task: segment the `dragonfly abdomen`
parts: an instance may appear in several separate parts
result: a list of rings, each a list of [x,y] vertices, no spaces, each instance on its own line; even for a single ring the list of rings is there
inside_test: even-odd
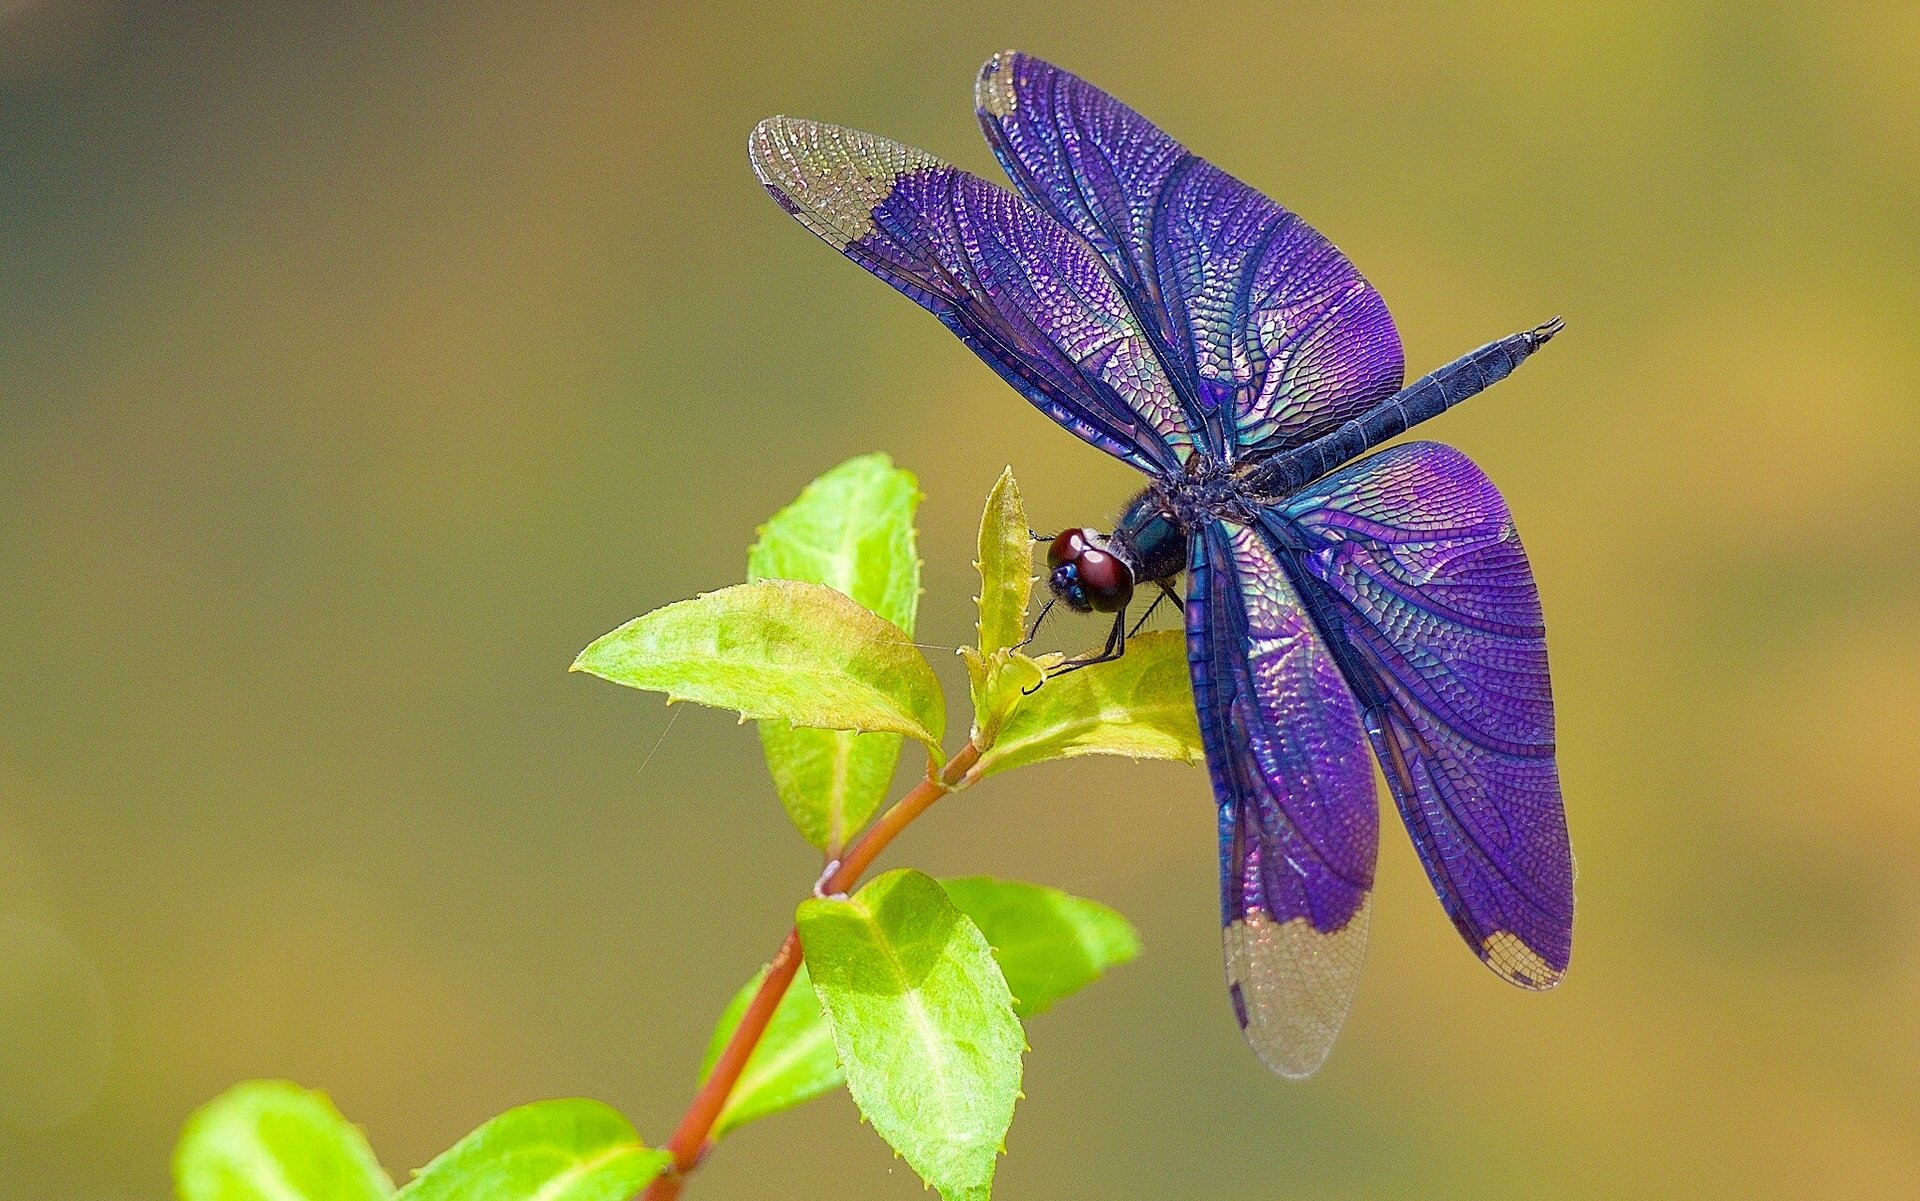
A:
[[[1424,376],[1375,407],[1305,445],[1260,461],[1245,471],[1241,481],[1248,491],[1264,498],[1283,497],[1422,422],[1441,413],[1497,383],[1564,327],[1557,317],[1539,326],[1489,343]]]

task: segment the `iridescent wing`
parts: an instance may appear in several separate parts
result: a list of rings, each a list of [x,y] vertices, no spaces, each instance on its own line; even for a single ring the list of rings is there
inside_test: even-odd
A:
[[[1004,51],[985,64],[976,89],[977,109],[988,139],[1020,192],[1085,238],[1115,270],[1174,373],[1215,453],[1228,460],[1279,451],[1306,442],[1399,391],[1404,369],[1402,346],[1383,300],[1331,243],[1295,215],[1196,156],[1130,108],[1064,70],[1027,55]]]
[[[1307,547],[1292,553],[1303,589],[1363,707],[1368,731],[1410,833],[1444,907],[1469,946],[1499,975],[1525,988],[1552,988],[1568,968],[1573,918],[1573,866],[1555,759],[1554,721],[1541,609],[1531,571],[1505,504],[1491,482],[1464,454],[1438,443],[1410,443],[1379,452],[1309,486],[1266,519],[1282,540]]]
[[[1083,439],[1151,474],[1177,470],[1194,445],[1165,370],[1106,267],[1075,236],[1009,192],[914,149],[863,132],[777,116],[761,123],[750,136],[750,158],[760,180],[776,201],[816,235],[926,308],[1036,406]]]
[[[1308,1076],[1323,1063],[1350,1007],[1364,957],[1378,837],[1378,811],[1370,756],[1352,696],[1262,531],[1221,520],[1191,540],[1186,621],[1195,700],[1219,812],[1225,958],[1230,998],[1249,1043],[1272,1070],[1290,1077]]]

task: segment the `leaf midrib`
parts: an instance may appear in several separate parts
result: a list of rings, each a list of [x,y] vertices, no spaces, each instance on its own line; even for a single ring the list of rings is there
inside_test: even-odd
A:
[[[929,1049],[930,1066],[939,1086],[936,1098],[943,1117],[942,1130],[951,1130],[955,1113],[951,1103],[947,1059],[941,1042],[936,1035],[937,1026],[929,1018],[925,1002],[919,991],[913,988],[904,964],[894,950],[892,943],[874,915],[860,902],[852,901],[854,910],[873,932],[876,943],[901,985],[901,994],[914,1026],[920,1031],[922,1041]]]
[[[308,1201],[308,1193],[294,1184],[287,1174],[285,1163],[268,1149],[263,1138],[256,1137],[231,1162],[236,1171],[245,1173],[243,1180],[267,1193],[276,1201]],[[368,1168],[362,1157],[348,1148],[348,1155],[354,1169],[364,1173]],[[391,1192],[392,1184],[379,1172],[378,1177],[387,1190]]]
[[[247,1171],[244,1180],[281,1201],[307,1201],[306,1194],[295,1186],[288,1177],[281,1162],[256,1145],[234,1165]]]
[[[568,1167],[554,1176],[528,1197],[526,1201],[556,1201],[564,1195],[564,1189],[624,1156],[636,1153],[647,1153],[648,1149],[636,1142],[612,1146],[595,1155],[582,1159],[577,1159]]]
[[[1049,741],[1073,737],[1103,726],[1164,728],[1159,723],[1139,720],[1141,715],[1179,714],[1184,706],[1191,703],[1160,702],[1134,706],[1118,705],[1115,710],[1122,720],[1115,720],[1104,708],[1092,716],[1077,718],[1046,727],[1030,736],[996,741],[993,749],[1003,760],[1015,753]],[[1167,734],[1170,739],[1181,741],[1171,734]]]
[[[896,716],[903,722],[901,726],[887,728],[887,732],[901,733],[920,740],[931,732],[916,714],[906,708],[892,695],[843,672],[794,664],[771,665],[763,662],[731,658],[717,660],[729,666],[751,670],[774,672],[785,678],[811,683],[839,682],[860,696],[874,698],[881,702],[876,707]],[[688,655],[681,657],[654,656],[648,659],[648,666],[656,670],[671,672],[689,666],[715,663],[717,656]],[[779,715],[754,713],[749,715],[778,720]],[[837,729],[839,727],[805,727]]]

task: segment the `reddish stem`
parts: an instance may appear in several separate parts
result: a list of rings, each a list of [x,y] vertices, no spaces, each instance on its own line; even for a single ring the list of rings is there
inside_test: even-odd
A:
[[[643,1201],[675,1201],[687,1177],[698,1165],[707,1149],[709,1136],[752,1053],[761,1040],[774,1013],[802,963],[803,953],[797,928],[790,931],[768,966],[760,985],[704,1083],[695,1094],[666,1147],[673,1157],[670,1167],[648,1188]],[[867,829],[820,882],[819,891],[828,895],[846,892],[901,831],[962,780],[980,757],[980,750],[969,741],[937,777],[923,779]]]

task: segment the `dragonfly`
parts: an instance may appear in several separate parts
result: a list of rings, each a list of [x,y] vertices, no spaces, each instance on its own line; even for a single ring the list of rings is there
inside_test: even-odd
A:
[[[1375,759],[1446,913],[1472,952],[1509,983],[1537,991],[1557,985],[1570,965],[1574,868],[1558,776],[1543,616],[1534,579],[1506,503],[1484,473],[1460,451],[1432,441],[1383,444],[1503,379],[1562,328],[1558,319],[1486,344],[1404,387],[1404,348],[1383,299],[1333,244],[1296,215],[1196,155],[1123,103],[1064,69],[1011,50],[988,60],[975,87],[978,118],[1013,192],[894,141],[835,125],[774,116],[751,132],[750,160],[766,191],[807,229],[929,311],[1045,415],[1148,477],[1109,533],[1070,528],[1048,546],[1049,592],[1069,610],[1113,615],[1106,646],[1069,669],[1123,654],[1136,589],[1171,591],[1184,574],[1184,625],[1196,710],[1218,814],[1224,955],[1232,1011],[1258,1057],[1281,1076],[1308,1077],[1326,1061],[1356,992],[1369,926],[1379,831]]]

